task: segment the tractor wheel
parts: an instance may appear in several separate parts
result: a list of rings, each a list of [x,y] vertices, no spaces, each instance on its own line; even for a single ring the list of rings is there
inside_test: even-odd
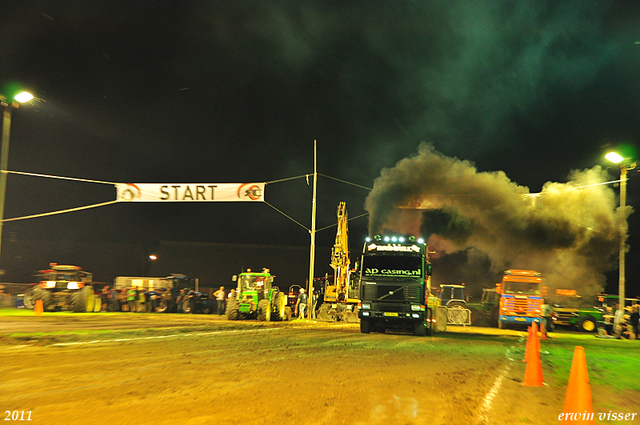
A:
[[[292,312],[291,307],[287,306],[285,308],[285,316],[284,320],[289,321],[290,321],[292,316]]]
[[[160,299],[157,306],[156,305],[155,312],[158,313],[163,313],[168,312],[169,306],[167,300],[163,299]]]
[[[427,326],[425,321],[418,321],[420,322],[415,322],[414,327],[414,335],[417,336],[426,336],[427,334]]]
[[[448,309],[456,306],[460,306],[462,308],[467,308],[466,305],[466,303],[459,301],[453,301],[447,304]]]
[[[597,328],[596,320],[592,317],[588,316],[581,319],[580,320],[578,324],[578,328],[580,331],[587,332],[594,332]]]
[[[274,308],[273,312],[273,316],[274,320],[283,321],[285,320],[285,312],[286,300],[285,296],[283,292],[277,292],[274,298],[273,306]]]
[[[360,329],[361,333],[364,333],[369,334],[371,331],[371,326],[370,319],[364,319],[364,318],[360,320]]]
[[[492,327],[498,327],[499,317],[499,310],[497,305],[490,309],[489,318],[489,326]]]
[[[47,311],[49,306],[51,303],[51,293],[44,289],[38,286],[34,286],[33,288],[26,293],[23,299],[24,304],[26,309],[34,309],[35,305],[38,300],[42,300],[43,307],[43,311]]]
[[[86,286],[70,295],[70,307],[73,312],[93,312],[94,306],[95,305],[93,288],[90,286]]]
[[[191,305],[190,301],[188,300],[183,302],[183,312],[187,314],[191,313],[192,312]]]
[[[260,300],[258,304],[257,315],[259,321],[270,321],[271,319],[271,308],[269,300],[265,299],[261,300]]]
[[[101,312],[102,308],[102,300],[100,296],[95,296],[94,294],[94,306],[92,311],[95,312]]]
[[[239,305],[237,300],[229,300],[226,309],[227,320],[237,320],[239,316]]]

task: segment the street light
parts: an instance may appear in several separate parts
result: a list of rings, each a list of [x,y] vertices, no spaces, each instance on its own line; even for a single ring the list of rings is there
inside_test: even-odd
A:
[[[34,96],[27,92],[22,92],[13,97],[12,101],[0,95],[0,106],[4,107],[2,129],[2,136],[0,148],[0,254],[1,252],[2,232],[3,226],[7,176],[8,158],[12,109],[17,109],[20,103],[29,102]]]
[[[620,164],[620,209],[621,213],[626,204],[626,184],[628,171],[633,169],[636,167],[636,163],[631,161],[629,158],[625,158],[614,152],[609,152],[604,157],[615,164]],[[620,221],[620,234],[619,257],[619,307],[624,313],[625,303],[625,261],[626,245],[625,247],[626,234],[622,221]]]

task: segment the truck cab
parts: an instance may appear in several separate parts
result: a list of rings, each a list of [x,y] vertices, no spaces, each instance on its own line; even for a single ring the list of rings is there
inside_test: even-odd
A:
[[[432,308],[428,305],[430,278],[430,264],[428,260],[427,247],[423,240],[412,237],[386,237],[378,236],[365,242],[359,270],[360,288],[360,301],[358,315],[360,319],[360,328],[362,333],[368,333],[372,331],[383,332],[387,329],[408,329],[416,335],[421,336],[431,332],[433,315]]]

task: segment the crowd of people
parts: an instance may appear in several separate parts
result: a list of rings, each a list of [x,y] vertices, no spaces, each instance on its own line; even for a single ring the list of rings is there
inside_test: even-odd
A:
[[[640,318],[640,305],[629,306],[624,309],[620,309],[618,304],[615,309],[611,307],[606,307],[603,326],[600,329],[600,336],[604,337],[626,339],[635,340],[640,338],[639,320]]]

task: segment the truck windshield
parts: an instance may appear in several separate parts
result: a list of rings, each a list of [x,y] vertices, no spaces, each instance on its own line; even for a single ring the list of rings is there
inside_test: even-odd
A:
[[[267,278],[266,276],[244,275],[240,275],[240,289],[244,291],[245,290],[259,290],[264,289]]]
[[[507,281],[503,283],[505,288],[504,292],[505,294],[524,295],[540,295],[540,287],[539,283],[533,282],[521,282]]]
[[[364,277],[392,277],[396,278],[400,277],[419,278],[423,275],[422,261],[422,257],[394,256],[384,255],[386,256],[363,256],[363,262],[362,269]]]

